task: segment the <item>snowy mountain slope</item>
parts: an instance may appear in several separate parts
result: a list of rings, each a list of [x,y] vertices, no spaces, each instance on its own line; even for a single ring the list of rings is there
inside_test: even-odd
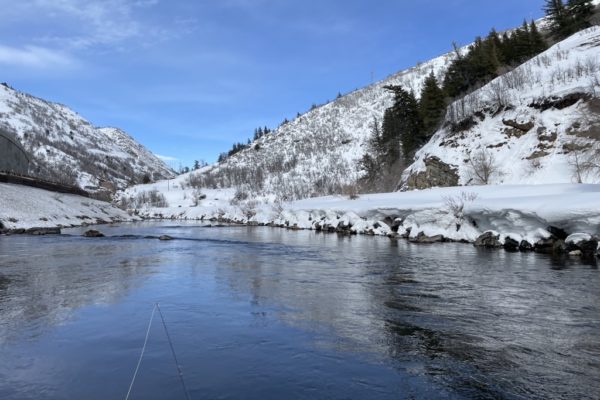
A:
[[[592,27],[560,42],[545,52],[505,75],[498,78],[449,107],[444,125],[416,155],[416,161],[403,173],[402,184],[405,189],[485,183],[492,184],[564,183],[580,181],[592,183],[600,182],[600,177],[596,174],[578,167],[582,160],[589,160],[600,149],[600,27]],[[482,182],[476,169],[481,168],[481,160],[487,160],[493,168],[486,182]]]
[[[15,90],[5,85],[0,85],[0,127],[16,134],[26,149],[32,156],[34,164],[31,169],[31,174],[62,181],[77,182],[80,186],[89,190],[97,190],[104,180],[119,188],[123,188],[132,182],[139,183],[146,174],[155,179],[161,179],[174,176],[172,170],[157,157],[121,130],[114,128],[96,128],[75,112],[63,105],[47,101]]]
[[[366,151],[365,145],[371,133],[374,120],[382,121],[384,112],[392,103],[392,94],[383,88],[387,85],[401,85],[418,95],[427,75],[433,71],[440,81],[455,55],[453,51],[394,74],[385,79],[349,93],[323,105],[316,107],[288,122],[281,125],[272,132],[251,143],[249,147],[199,173],[193,171],[192,175],[199,175],[196,179],[202,187],[236,187],[253,194],[273,194],[282,199],[296,199],[343,192],[346,185],[353,185],[363,174],[358,163]],[[548,24],[545,17],[536,22],[542,28]],[[461,53],[467,51],[470,44],[459,49]]]
[[[418,93],[424,80],[431,71],[441,76],[455,54],[448,53],[406,70],[397,73],[381,81],[339,97],[331,102],[315,108],[280,126],[271,133],[253,142],[250,147],[202,171],[203,186],[242,187],[253,193],[273,193],[282,198],[293,199],[307,197],[317,194],[329,194],[339,191],[341,186],[355,182],[361,173],[356,162],[363,156],[365,143],[371,132],[373,120],[377,118],[381,122],[385,109],[391,105],[392,95],[383,86],[400,84]]]

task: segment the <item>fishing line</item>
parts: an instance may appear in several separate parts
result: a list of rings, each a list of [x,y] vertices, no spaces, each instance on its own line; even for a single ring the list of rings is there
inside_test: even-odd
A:
[[[158,303],[153,308],[150,320],[147,329],[141,353],[136,367],[129,387],[125,400],[128,400],[140,367],[142,359],[144,355],[146,348],[153,319]]]
[[[152,312],[147,328],[141,353],[125,398],[125,400],[128,400],[135,382],[146,348],[152,323],[156,310],[158,310],[166,336],[168,340],[171,351],[177,370],[178,374],[185,396],[186,400],[191,400],[184,380],[183,373],[179,364],[174,348],[163,314],[158,303],[155,303]]]
[[[167,327],[163,314],[158,303],[156,303],[154,308],[158,309],[167,338],[170,346],[173,357],[182,386],[183,390],[187,400],[191,400],[185,384],[182,370],[178,361],[176,355],[169,333]]]

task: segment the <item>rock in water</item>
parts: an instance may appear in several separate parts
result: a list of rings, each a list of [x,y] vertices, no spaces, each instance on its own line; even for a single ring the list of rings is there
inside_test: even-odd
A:
[[[159,238],[159,240],[164,241],[173,240],[173,238],[171,236],[167,235],[161,235]]]
[[[519,250],[523,252],[528,251],[532,251],[534,248],[532,244],[525,240],[522,240],[519,245]]]
[[[435,243],[444,242],[445,239],[443,235],[439,234],[438,235],[428,236],[423,233],[424,232],[419,232],[417,236],[413,238],[410,239],[411,242],[427,244],[431,243]]]
[[[83,235],[83,236],[88,237],[104,237],[105,235],[99,231],[91,229],[91,230],[86,231]]]
[[[515,252],[519,250],[519,242],[509,237],[505,238],[504,249],[508,251]]]
[[[492,248],[503,247],[499,239],[499,235],[495,234],[490,231],[485,232],[477,238],[474,244],[475,246],[480,247]]]
[[[573,251],[580,250],[584,256],[588,257],[592,256],[597,252],[598,248],[598,240],[590,235],[583,233],[578,233],[570,235],[566,240],[568,251]]]
[[[536,252],[543,253],[551,253],[554,251],[554,247],[555,239],[551,237],[550,238],[542,239],[538,240],[534,245],[534,249]]]
[[[29,234],[34,235],[48,235],[61,234],[61,232],[60,228],[53,227],[51,228],[32,228],[25,231]]]

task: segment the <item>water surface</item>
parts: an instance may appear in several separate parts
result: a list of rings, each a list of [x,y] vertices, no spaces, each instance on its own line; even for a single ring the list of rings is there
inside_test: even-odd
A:
[[[0,236],[0,399],[124,399],[137,361],[154,303],[160,303],[191,399],[306,399],[317,398],[340,399],[480,398],[593,399],[600,393],[600,282],[597,266],[531,254],[479,250],[464,244],[417,245],[375,237],[348,237],[304,231],[242,227],[210,228],[192,224],[148,223],[99,227],[109,238],[81,238],[81,229],[64,231],[72,236]],[[153,319],[147,349],[130,399],[185,399],[160,318]],[[152,238],[164,233],[177,239],[163,242]]]

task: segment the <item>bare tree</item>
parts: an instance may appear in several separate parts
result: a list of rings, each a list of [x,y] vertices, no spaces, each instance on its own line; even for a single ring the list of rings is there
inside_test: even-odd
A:
[[[242,214],[249,220],[256,215],[257,211],[256,209],[259,203],[255,200],[249,200],[245,202],[240,204],[239,208]]]
[[[493,154],[489,150],[484,148],[479,150],[469,157],[468,161],[472,178],[477,184],[489,184],[492,178],[500,173],[498,165]]]
[[[472,203],[478,198],[478,194],[473,192],[466,192],[462,191],[459,195],[452,196],[452,195],[442,197],[445,205],[448,209],[454,216],[456,218],[457,224],[462,224],[464,217],[464,208],[466,203]]]
[[[572,151],[569,163],[573,170],[574,178],[577,183],[583,183],[586,177],[593,176],[597,177],[600,176],[600,147],[587,153],[580,150]]]
[[[272,204],[272,207],[271,205],[273,219],[277,220],[278,219],[282,217],[285,210],[285,208],[283,204],[283,202],[280,198],[276,198]]]

